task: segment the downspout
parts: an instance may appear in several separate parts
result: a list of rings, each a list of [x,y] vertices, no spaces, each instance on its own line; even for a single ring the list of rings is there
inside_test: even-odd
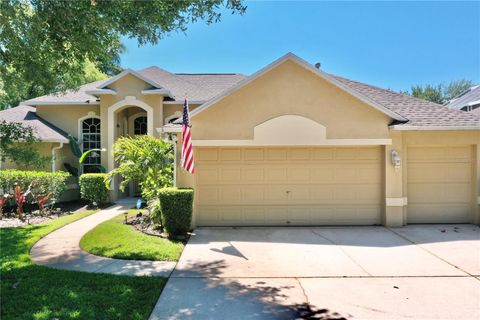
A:
[[[60,142],[60,145],[56,147],[53,147],[51,151],[52,153],[52,164],[51,162],[52,168],[52,172],[55,172],[56,170],[56,166],[55,161],[56,163],[56,158],[55,151],[60,149],[63,148],[63,142]]]

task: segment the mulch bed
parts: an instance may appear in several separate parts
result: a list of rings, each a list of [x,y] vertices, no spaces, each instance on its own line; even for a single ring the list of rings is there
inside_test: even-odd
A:
[[[134,228],[138,231],[150,236],[154,236],[169,239],[171,239],[168,234],[164,232],[162,227],[148,222],[148,216],[143,215],[139,217],[132,217],[127,220],[127,224]],[[187,242],[190,235],[190,233],[186,234],[188,235],[183,236],[179,236],[175,237],[175,240]]]
[[[25,220],[21,220],[17,218],[15,212],[4,212],[4,217],[0,221],[0,228],[20,227],[28,225],[32,225],[45,223],[61,217],[69,215],[75,213],[80,213],[85,211],[95,209],[88,206],[89,205],[82,201],[70,201],[56,204],[52,210],[47,214],[41,215],[35,207],[31,206],[25,206],[25,209],[28,210],[25,214]],[[109,206],[112,204],[106,204],[99,207],[101,209]]]

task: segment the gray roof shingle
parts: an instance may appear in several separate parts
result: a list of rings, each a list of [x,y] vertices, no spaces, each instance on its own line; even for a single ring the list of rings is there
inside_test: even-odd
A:
[[[331,75],[337,80],[358,92],[377,102],[390,110],[408,119],[408,121],[397,125],[419,126],[466,127],[480,127],[480,122],[478,118],[469,113],[458,110],[449,109],[448,107],[425,100],[406,95],[389,90],[351,80],[339,76]]]
[[[470,113],[452,109],[435,103],[348,79],[334,75],[329,75],[359,94],[363,95],[408,120],[407,122],[397,124],[398,126],[463,127],[480,127],[480,121],[478,117]],[[153,66],[137,71],[143,76],[159,84],[171,92],[175,101],[182,101],[187,94],[189,100],[204,102],[209,100],[228,90],[247,77],[242,74],[188,74],[182,73],[174,74],[158,67]],[[49,95],[29,100],[24,103],[32,105],[48,101],[59,102],[65,101],[70,103],[79,102],[96,102],[97,98],[84,92],[99,87],[109,79],[86,84],[77,90],[73,90],[57,95]]]
[[[39,140],[46,142],[62,142],[67,143],[69,142],[67,133],[40,117],[36,113],[36,108],[28,105],[21,105],[14,108],[4,110],[0,111],[0,121],[15,122],[21,123],[23,125],[32,127],[35,135]]]

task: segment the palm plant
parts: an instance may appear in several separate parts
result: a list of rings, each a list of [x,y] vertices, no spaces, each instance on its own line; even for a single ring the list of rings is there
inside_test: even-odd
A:
[[[142,191],[142,195],[145,199],[150,200],[158,197],[159,190],[164,187],[171,186],[173,182],[173,146],[172,144],[148,135],[128,137],[120,137],[115,143],[113,147],[113,155],[118,166],[107,174],[107,185],[109,185],[114,176],[119,175],[122,177],[119,188],[123,191],[130,182],[137,181]]]

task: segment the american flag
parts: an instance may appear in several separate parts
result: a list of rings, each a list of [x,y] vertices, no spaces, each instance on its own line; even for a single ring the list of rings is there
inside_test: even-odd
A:
[[[192,174],[194,173],[194,165],[193,148],[191,136],[191,132],[190,128],[191,128],[189,117],[189,112],[188,103],[187,99],[185,99],[183,111],[182,139],[182,143],[181,166],[187,171]]]

